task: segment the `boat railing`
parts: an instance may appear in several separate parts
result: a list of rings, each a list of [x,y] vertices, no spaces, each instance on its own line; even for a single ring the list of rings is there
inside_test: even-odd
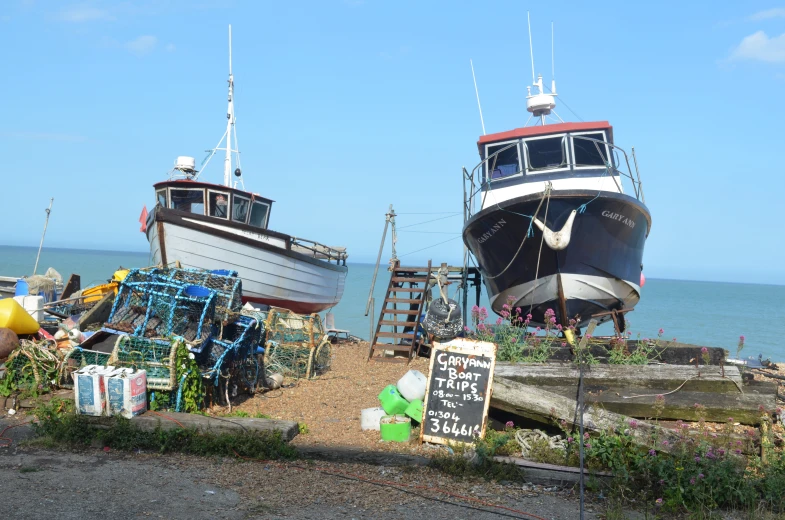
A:
[[[345,248],[329,246],[311,240],[294,237],[290,237],[291,250],[304,254],[311,255],[315,258],[330,261],[334,261],[340,265],[345,265],[348,255]]]
[[[571,154],[568,154],[568,161],[566,165],[572,169],[579,168],[594,167],[598,169],[604,169],[603,176],[607,175],[616,182],[620,193],[623,192],[619,179],[627,179],[632,186],[632,190],[636,198],[645,203],[643,191],[634,146],[631,151],[633,161],[631,165],[630,157],[625,150],[609,142],[579,135],[572,135],[571,138],[593,142],[597,150],[598,155],[604,158],[608,154],[601,152],[601,146],[607,146],[612,156],[607,158],[604,166],[595,164],[591,165],[577,164],[570,162]],[[514,142],[490,155],[474,167],[470,173],[463,167],[464,187],[464,216],[467,221],[474,213],[474,203],[475,197],[491,187],[492,183],[502,181],[504,177],[494,179],[484,172],[493,171],[500,154],[513,147],[518,146],[518,142]],[[523,171],[527,171],[526,164]],[[538,173],[544,171],[538,169]]]

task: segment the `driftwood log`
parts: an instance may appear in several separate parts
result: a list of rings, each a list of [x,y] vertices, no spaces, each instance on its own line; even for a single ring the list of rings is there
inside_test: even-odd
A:
[[[742,379],[737,367],[717,367],[713,366],[697,368],[693,366],[650,365],[646,366],[594,365],[584,372],[585,399],[588,404],[630,417],[696,421],[702,416],[708,421],[724,422],[730,417],[743,424],[758,425],[761,421],[760,407],[771,412],[776,406],[777,386],[773,383],[754,382],[742,384]],[[497,363],[495,371],[495,381],[503,379],[529,385],[566,398],[577,400],[578,370],[571,365],[547,364],[521,364]],[[664,401],[657,410],[655,404],[657,395],[663,395]]]
[[[491,402],[492,407],[541,422],[552,422],[554,418],[566,421],[569,426],[578,425],[578,404],[576,399],[562,396],[539,387],[525,384],[506,379],[495,377]],[[665,451],[679,439],[675,432],[645,421],[635,421],[634,427],[630,426],[629,417],[586,404],[583,419],[585,429],[595,431],[607,430],[611,428],[629,428],[636,442],[649,447],[653,435],[657,435],[659,449]],[[662,440],[669,440],[670,444],[666,446],[662,444]]]

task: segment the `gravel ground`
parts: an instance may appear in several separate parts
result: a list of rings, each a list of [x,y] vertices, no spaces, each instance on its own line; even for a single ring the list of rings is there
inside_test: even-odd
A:
[[[358,464],[322,463],[265,463],[171,455],[128,454],[90,450],[78,453],[14,447],[0,450],[0,501],[3,518],[28,519],[50,518],[67,519],[97,518],[236,519],[262,518],[269,519],[367,519],[383,517],[387,519],[426,518],[435,520],[517,518],[572,519],[578,517],[578,501],[567,492],[548,492],[537,486],[505,485],[472,480],[457,481],[425,468],[391,468]],[[434,486],[465,496],[533,514],[529,516],[480,504],[467,498],[455,498],[433,491]],[[431,489],[401,491],[388,484],[360,482],[354,477],[425,486]],[[587,519],[599,518],[594,512],[588,511]]]
[[[307,426],[308,433],[296,437],[292,444],[299,446],[309,446],[316,445],[329,447],[349,446],[377,451],[422,452],[416,440],[409,443],[393,443],[381,442],[379,431],[362,431],[360,425],[361,409],[380,406],[378,396],[387,385],[394,384],[410,369],[418,370],[427,376],[429,363],[428,358],[418,358],[409,363],[367,362],[368,342],[333,345],[333,358],[330,370],[318,378],[299,381],[287,380],[283,384],[293,386],[257,395],[244,401],[233,407],[233,411],[241,411],[251,414],[262,413],[273,418],[296,421]],[[227,413],[226,408],[214,408],[212,412],[218,414]],[[416,430],[412,437],[416,439],[420,430]]]

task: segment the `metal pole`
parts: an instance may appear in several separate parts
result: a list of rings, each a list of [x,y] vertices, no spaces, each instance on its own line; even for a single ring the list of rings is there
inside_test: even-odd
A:
[[[393,220],[395,216],[392,203],[390,206],[389,211],[386,215],[385,225],[381,241],[376,264],[372,279],[371,285],[365,311],[365,316],[369,316],[369,311],[371,304],[374,289],[381,257],[386,237],[387,230],[392,218]]]
[[[640,194],[642,202],[645,204],[645,198],[642,187],[642,183],[640,177],[637,159],[634,147],[631,148],[632,154],[634,161],[635,166],[636,174],[638,181],[638,190]]]
[[[33,273],[35,275],[38,267],[40,256],[43,244],[48,225],[48,221],[50,216],[53,200],[51,197],[49,206],[46,210],[46,217],[45,224],[38,251],[34,268]]]

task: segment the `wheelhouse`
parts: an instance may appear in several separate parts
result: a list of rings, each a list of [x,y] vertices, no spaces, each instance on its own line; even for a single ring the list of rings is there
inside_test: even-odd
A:
[[[550,182],[555,189],[571,189],[588,188],[623,193],[618,171],[619,157],[613,143],[612,127],[606,122],[563,123],[521,128],[510,131],[482,136],[478,142],[481,164],[482,191],[494,193],[493,197],[484,197],[483,207],[510,198],[542,191],[546,182]]]
[[[219,185],[188,180],[176,180],[155,184],[155,188],[157,204],[162,207],[247,225],[263,229],[267,229],[273,201],[259,195]]]

